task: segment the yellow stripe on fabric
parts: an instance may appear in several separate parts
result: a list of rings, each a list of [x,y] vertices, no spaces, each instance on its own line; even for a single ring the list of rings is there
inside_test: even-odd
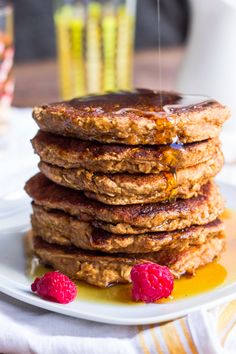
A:
[[[194,354],[198,354],[198,352],[196,348],[191,334],[186,323],[186,319],[183,318],[179,320],[181,326],[187,341],[192,353]]]
[[[153,339],[153,341],[154,343],[158,354],[163,354],[163,352],[157,338],[155,331],[155,326],[153,325],[151,325],[150,328],[151,335]]]
[[[150,352],[145,342],[145,340],[143,332],[143,326],[137,326],[138,332],[139,342],[142,350],[144,354],[150,354]]]
[[[223,347],[228,336],[236,324],[236,315],[234,319],[233,319],[231,324],[229,324],[229,327],[225,332],[222,338],[221,339],[221,343]]]
[[[221,334],[223,333],[229,323],[235,315],[236,313],[236,301],[233,301],[227,305],[225,309],[224,309],[219,317],[218,322],[218,333]]]
[[[171,354],[186,354],[186,353],[182,345],[181,341],[177,332],[173,324],[172,323],[168,323],[168,324],[161,326],[160,329],[163,335],[168,349]]]

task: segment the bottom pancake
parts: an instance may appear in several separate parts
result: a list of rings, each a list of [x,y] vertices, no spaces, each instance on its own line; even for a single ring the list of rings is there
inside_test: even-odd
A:
[[[193,274],[197,268],[211,262],[224,250],[225,238],[221,233],[220,235],[210,239],[205,243],[199,246],[193,246],[183,252],[163,251],[152,253],[135,255],[131,254],[122,254],[110,255],[100,252],[84,251],[74,247],[64,247],[47,243],[38,237],[34,237],[33,242],[34,253],[38,256],[40,260],[43,264],[51,266],[55,269],[60,271],[72,278],[76,280],[83,280],[90,284],[102,287],[106,287],[113,284],[130,282],[130,272],[133,265],[149,261],[168,266],[175,277],[178,278],[184,274]]]

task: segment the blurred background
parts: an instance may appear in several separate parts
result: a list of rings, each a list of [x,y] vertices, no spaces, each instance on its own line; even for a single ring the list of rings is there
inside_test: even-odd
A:
[[[51,0],[13,0],[14,12],[15,58],[15,76],[16,86],[13,104],[19,106],[30,106],[44,102],[55,101],[61,96],[68,98],[66,94],[62,95],[59,82],[60,74],[56,63],[57,43],[54,23],[55,17],[55,1]],[[134,77],[132,78],[134,86],[144,87],[148,87],[157,89],[159,85],[158,78],[158,27],[157,0],[137,0],[135,19],[135,32],[134,41],[135,45],[134,66]],[[188,0],[160,0],[160,42],[162,49],[162,63],[163,89],[172,89],[176,72],[183,54],[183,47],[186,42],[190,20],[190,5]]]
[[[19,62],[42,59],[55,58],[56,54],[55,35],[53,19],[53,0],[13,0],[15,11],[15,37],[16,61]],[[160,4],[162,16],[161,17],[161,42],[162,46],[166,47],[182,45],[186,39],[189,20],[189,7],[188,0],[161,0]],[[140,50],[153,48],[157,48],[157,0],[137,0],[137,7],[136,27],[135,44],[136,50]]]
[[[236,58],[236,47],[232,45],[236,32],[236,0],[231,0],[69,0],[0,0],[0,107],[11,102],[13,96],[13,106],[24,107],[88,94],[118,89],[130,89],[134,87],[145,87],[153,89],[174,90],[187,93],[208,95],[228,105],[234,115],[236,111],[236,103],[234,95],[236,78],[235,64]],[[236,128],[232,119],[226,126]],[[13,49],[15,50],[14,63],[14,75],[12,75],[13,59]],[[13,6],[14,20],[11,15],[10,4]],[[14,27],[14,35],[10,29]]]

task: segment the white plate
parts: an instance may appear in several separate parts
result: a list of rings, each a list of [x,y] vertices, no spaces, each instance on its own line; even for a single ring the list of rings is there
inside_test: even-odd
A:
[[[1,205],[4,202],[0,200],[0,291],[12,297],[35,306],[70,316],[99,322],[124,325],[145,324],[158,323],[174,319],[187,314],[199,308],[211,308],[216,305],[227,301],[236,298],[236,284],[221,286],[212,291],[185,299],[163,304],[144,304],[131,306],[122,304],[117,305],[110,303],[101,303],[83,300],[79,299],[68,305],[62,305],[40,299],[30,291],[30,281],[25,274],[25,261],[23,251],[23,244],[22,240],[27,226],[25,222],[29,217],[29,200],[23,199],[23,207],[19,198],[20,194],[16,191],[16,207],[11,215],[8,208],[5,213]],[[228,207],[236,210],[236,188],[229,185],[221,185],[221,189],[224,196],[227,200]],[[23,222],[19,219],[18,206],[22,207],[21,212]],[[11,194],[11,204],[15,194]],[[6,222],[10,224],[6,227]],[[6,195],[4,197],[6,202]]]

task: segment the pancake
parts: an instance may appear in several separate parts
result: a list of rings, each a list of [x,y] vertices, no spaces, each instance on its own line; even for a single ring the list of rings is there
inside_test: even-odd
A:
[[[204,163],[199,164],[195,166],[171,172],[163,172],[159,174],[139,174],[135,175],[129,174],[101,174],[95,173],[82,169],[67,169],[48,164],[41,161],[39,164],[39,168],[44,175],[56,183],[73,189],[85,191],[85,195],[88,197],[110,205],[120,205],[146,203],[158,202],[175,198],[190,198],[198,193],[202,185],[217,174],[221,170],[224,161],[222,152],[218,150],[217,154],[211,159]]]
[[[171,144],[177,140],[183,143],[189,143],[217,137],[219,135],[222,125],[229,116],[229,110],[216,101],[206,97],[196,96],[184,96],[177,93],[169,92],[161,92],[144,89],[139,89],[132,92],[126,92],[122,91],[103,95],[95,95],[73,99],[73,100],[39,106],[34,108],[33,113],[33,117],[41,130],[61,135],[75,137],[84,140],[93,140],[105,143],[118,143],[131,145],[146,144]]]
[[[94,225],[107,231],[119,234],[133,234],[144,233],[154,231],[168,231],[185,228],[194,225],[202,225],[214,220],[222,213],[224,205],[218,189],[213,182],[209,182],[201,188],[197,196],[190,199],[183,200],[179,199],[174,202],[169,202],[140,205],[112,206],[106,205],[96,201],[90,200],[84,196],[82,192],[76,191],[57,185],[46,178],[43,174],[39,173],[30,179],[26,184],[25,188],[27,192],[36,204],[48,209],[54,209],[61,210],[73,216],[76,216],[79,220],[93,222]]]
[[[205,225],[199,226],[193,226],[184,229],[167,232],[150,233],[133,235],[120,235],[108,232],[98,228],[94,227],[91,223],[78,220],[78,219],[60,211],[47,211],[41,207],[34,205],[33,208],[34,212],[31,218],[33,233],[49,243],[53,243],[65,246],[69,246],[73,245],[79,248],[87,250],[101,251],[111,253],[141,253],[154,252],[166,249],[168,251],[169,249],[182,251],[190,246],[202,244],[209,238],[214,237],[224,229],[224,224],[218,219]]]
[[[171,171],[174,169],[182,169],[202,163],[214,157],[220,146],[220,142],[218,138],[205,140],[201,142],[188,144],[184,145],[176,144],[156,146],[130,146],[118,144],[103,144],[96,142],[83,141],[78,139],[60,136],[45,132],[39,131],[36,136],[32,139],[32,144],[36,153],[39,155],[41,160],[47,163],[61,167],[68,168],[83,168],[89,171],[107,173],[121,173],[125,172],[132,173],[159,173],[163,171]]]
[[[123,283],[130,283],[130,272],[133,265],[149,261],[168,266],[175,277],[178,278],[184,274],[194,274],[197,268],[213,261],[223,251],[225,244],[224,236],[220,235],[210,239],[205,243],[199,246],[194,246],[181,252],[166,252],[166,250],[154,253],[135,255],[122,254],[110,255],[101,252],[85,251],[72,247],[64,247],[53,244],[49,244],[38,237],[34,237],[34,252],[43,264],[52,266],[54,269],[58,270],[76,280],[83,280],[91,284],[101,287],[106,287],[112,284]]]

